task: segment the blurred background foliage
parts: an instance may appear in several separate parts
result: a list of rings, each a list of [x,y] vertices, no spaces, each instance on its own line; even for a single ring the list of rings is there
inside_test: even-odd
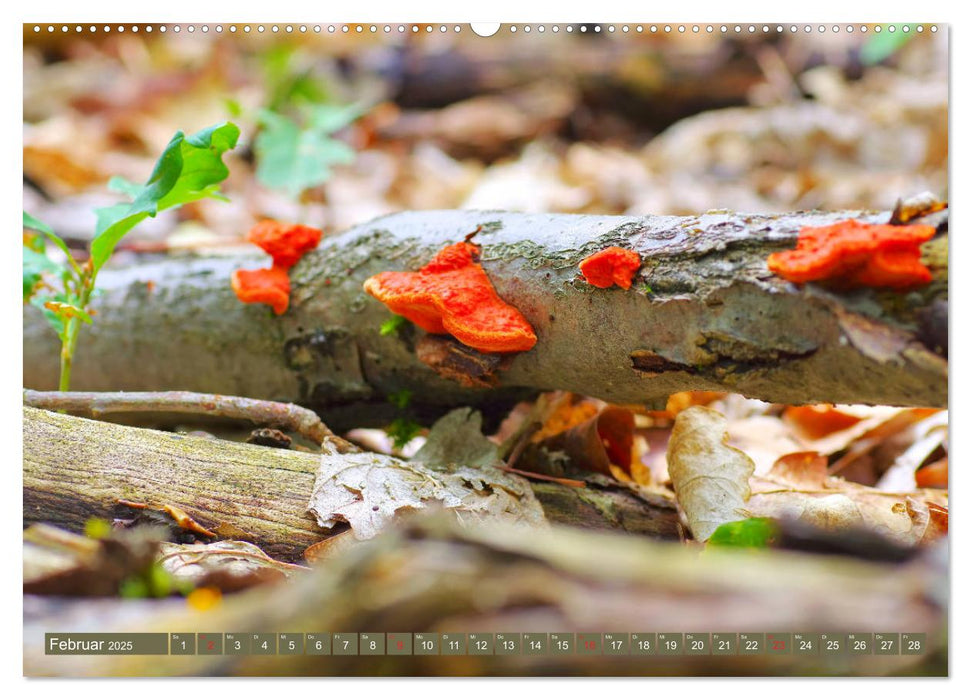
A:
[[[488,40],[435,25],[412,31],[342,31],[242,32],[190,32],[99,31],[36,32],[24,25],[24,206],[81,251],[93,231],[92,210],[118,201],[106,185],[112,174],[143,182],[155,157],[177,128],[189,132],[230,118],[242,127],[240,146],[226,158],[232,172],[224,188],[232,203],[198,202],[144,223],[124,244],[125,251],[236,251],[254,220],[264,217],[303,221],[333,232],[387,213],[410,209],[464,208],[621,214],[693,214],[712,209],[769,212],[805,209],[892,208],[897,198],[925,190],[947,197],[948,112],[947,32],[884,30],[826,32],[729,32],[640,33],[590,24],[556,32],[512,33],[507,26]]]

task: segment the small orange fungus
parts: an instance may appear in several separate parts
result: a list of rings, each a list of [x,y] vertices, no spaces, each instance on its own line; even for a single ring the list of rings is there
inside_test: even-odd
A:
[[[319,244],[322,233],[319,229],[297,224],[289,224],[271,220],[264,220],[255,225],[248,234],[248,240],[261,248],[273,258],[273,267],[256,270],[236,270],[231,277],[232,287],[239,300],[245,303],[264,303],[270,305],[277,315],[284,313],[289,305],[290,282],[288,271],[305,253],[313,249]]]
[[[270,305],[278,316],[287,310],[289,302],[290,284],[287,268],[275,267],[253,270],[237,270],[232,273],[231,280],[232,288],[241,302],[248,303],[262,303]]]
[[[608,288],[616,284],[624,289],[629,289],[634,275],[641,265],[640,255],[634,251],[614,246],[604,249],[585,258],[579,265],[580,270],[587,283],[600,288]]]
[[[248,234],[248,240],[261,248],[273,258],[274,266],[290,268],[307,252],[317,247],[321,239],[322,232],[318,229],[298,224],[291,224],[270,220],[264,220],[255,225]]]
[[[821,227],[804,227],[799,233],[796,249],[770,254],[767,262],[770,270],[789,281],[800,283],[828,280],[836,281],[846,287],[880,287],[905,288],[930,282],[932,278],[930,270],[921,262],[920,244],[935,236],[935,227],[927,225],[907,225],[871,224],[850,220]]]
[[[482,352],[503,353],[527,351],[535,345],[537,339],[532,327],[520,312],[500,298],[478,260],[479,248],[467,241],[444,247],[428,264],[416,272],[383,272],[369,278],[364,285],[365,291],[383,303],[393,312],[407,318],[426,331],[435,334],[450,334],[466,345]]]

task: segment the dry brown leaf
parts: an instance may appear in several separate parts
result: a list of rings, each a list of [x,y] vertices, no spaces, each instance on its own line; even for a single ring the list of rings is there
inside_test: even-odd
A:
[[[780,457],[792,453],[799,452],[804,449],[801,442],[793,435],[791,429],[775,415],[753,415],[740,419],[727,418],[727,423],[730,442],[749,456],[755,464],[756,474],[763,475],[769,472]]]
[[[861,526],[910,547],[946,533],[946,524],[940,528],[940,517],[931,515],[931,508],[946,511],[947,492],[928,489],[906,493],[892,493],[853,483],[838,477],[827,477],[821,483],[815,478],[787,481],[781,471],[766,478],[755,477],[751,481],[752,494],[746,507],[751,516],[797,519],[824,529],[838,530],[854,526]]]
[[[816,404],[801,406],[788,406],[783,413],[784,419],[795,427],[800,437],[811,440],[817,440],[835,432],[847,429],[860,422],[862,418],[851,413],[843,411],[831,404]]]
[[[672,419],[680,412],[692,406],[699,405],[706,406],[710,404],[714,401],[725,397],[725,392],[707,391],[684,391],[671,394],[666,403],[665,411]]]
[[[720,525],[745,518],[746,501],[750,495],[749,480],[754,472],[755,464],[745,453],[727,444],[727,421],[721,414],[707,407],[695,406],[678,413],[667,451],[668,470],[681,507],[684,511],[693,535],[698,541],[706,541]]]
[[[361,542],[356,538],[351,530],[347,530],[330,537],[307,547],[304,553],[304,558],[310,565],[316,565],[334,556],[349,550]]]
[[[828,463],[825,457],[815,452],[797,452],[780,457],[773,466],[768,475],[769,479],[777,479],[798,488],[807,489],[823,489],[828,476]]]
[[[208,544],[179,544],[168,542],[160,542],[158,563],[176,579],[188,581],[197,586],[213,586],[227,592],[244,589],[253,585],[284,580],[308,568],[275,560],[254,544],[242,541],[224,540]]]
[[[582,422],[568,429],[540,440],[537,444],[550,452],[563,452],[576,468],[608,475],[614,473],[613,467],[630,480],[634,449],[634,415],[628,410],[611,406],[603,406],[600,410]]]
[[[339,522],[348,522],[358,539],[370,539],[385,527],[399,511],[421,509],[435,505],[462,511],[478,519],[498,518],[535,525],[545,522],[543,512],[528,483],[523,479],[491,467],[476,467],[456,466],[439,470],[384,455],[361,453],[340,455],[323,455],[308,508],[321,526],[329,529]]]
[[[459,511],[475,520],[496,518],[510,522],[539,526],[547,524],[543,511],[528,482],[519,477],[496,468],[499,463],[496,447],[481,434],[481,416],[466,407],[448,413],[433,426],[425,443],[411,462],[386,455],[370,453],[338,454],[323,453],[308,508],[321,526],[329,529],[339,522],[347,522],[357,539],[370,539],[391,522],[397,513],[439,506]]]
[[[948,489],[948,458],[944,457],[920,469],[915,475],[915,480],[919,488],[933,488]]]
[[[909,491],[917,488],[916,471],[937,449],[946,443],[948,432],[948,411],[942,411],[932,415],[913,426],[911,430],[914,438],[913,444],[900,455],[882,476],[877,484],[877,488],[890,491]]]

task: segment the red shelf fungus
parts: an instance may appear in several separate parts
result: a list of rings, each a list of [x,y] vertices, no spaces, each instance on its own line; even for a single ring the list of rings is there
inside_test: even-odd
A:
[[[273,258],[273,267],[255,270],[237,270],[232,274],[231,285],[238,299],[245,303],[262,303],[270,305],[277,315],[284,313],[289,305],[290,282],[288,271],[304,254],[313,249],[319,244],[322,233],[319,229],[297,224],[288,224],[271,220],[264,220],[255,225],[248,234],[248,240],[261,248]]]
[[[771,254],[767,259],[769,270],[788,280],[797,283],[831,280],[847,287],[880,287],[905,288],[930,282],[932,278],[930,271],[921,261],[920,245],[934,236],[936,228],[926,225],[907,225],[871,224],[850,220],[821,227],[804,227],[799,233],[796,249]]]
[[[290,284],[287,268],[275,267],[253,270],[237,270],[232,273],[231,280],[232,287],[238,299],[245,303],[261,303],[270,305],[278,316],[287,310],[289,304]]]
[[[535,345],[537,338],[530,324],[520,312],[500,298],[478,260],[479,248],[467,241],[446,247],[417,272],[384,272],[373,276],[364,283],[365,291],[383,303],[393,312],[405,317],[431,334],[450,334],[465,345],[485,353],[505,353],[527,351]]]
[[[585,280],[590,284],[599,288],[609,288],[615,284],[626,290],[630,288],[633,277],[641,265],[640,255],[634,251],[614,246],[602,250],[587,257],[580,263],[579,268]]]

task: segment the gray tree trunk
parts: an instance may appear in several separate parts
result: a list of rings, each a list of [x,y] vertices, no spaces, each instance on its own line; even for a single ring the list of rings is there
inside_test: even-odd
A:
[[[769,253],[793,247],[799,228],[855,217],[885,223],[888,214],[851,212],[774,215],[710,214],[697,217],[620,217],[455,211],[392,214],[327,239],[292,270],[291,310],[277,318],[266,306],[239,304],[229,286],[231,270],[265,264],[256,257],[172,258],[102,272],[95,324],[82,329],[72,388],[80,390],[192,390],[295,402],[316,409],[334,429],[385,422],[395,414],[385,399],[392,391],[411,390],[416,411],[471,404],[486,408],[540,390],[564,389],[618,403],[660,403],[672,392],[691,389],[726,390],[769,401],[795,404],[821,401],[905,405],[947,405],[946,319],[947,289],[947,234],[925,245],[935,278],[931,284],[908,293],[872,289],[840,293],[815,285],[798,287],[770,274],[764,262]],[[442,247],[477,231],[485,268],[501,296],[527,316],[539,338],[535,348],[491,369],[482,386],[469,387],[443,376],[419,360],[415,350],[425,333],[411,326],[396,334],[382,335],[379,328],[391,313],[361,290],[365,278],[387,269],[418,269]],[[611,244],[639,250],[645,263],[630,290],[592,288],[579,277],[577,265],[585,256]],[[36,389],[55,388],[58,368],[57,341],[34,308],[24,310],[24,386]],[[926,319],[943,318],[943,344]]]

